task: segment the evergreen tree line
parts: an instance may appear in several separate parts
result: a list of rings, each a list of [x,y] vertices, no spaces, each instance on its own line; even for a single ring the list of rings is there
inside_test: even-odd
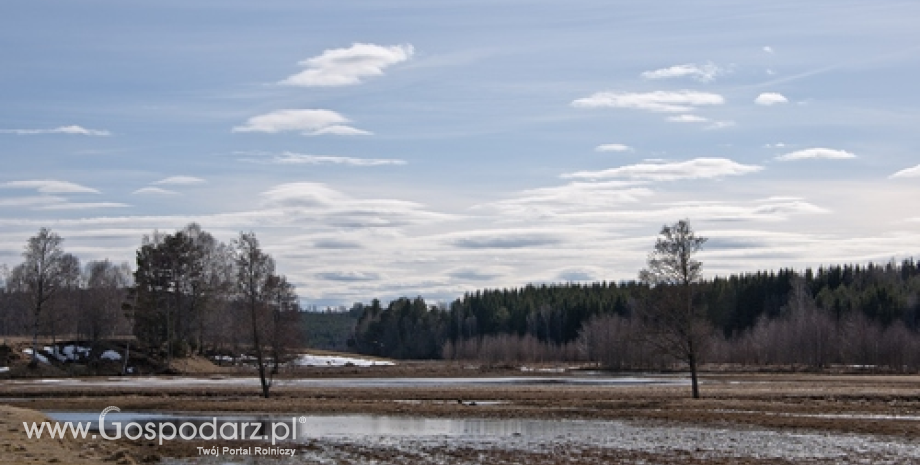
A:
[[[797,365],[820,368],[833,364],[861,366],[886,366],[896,370],[920,368],[920,263],[910,259],[898,263],[830,266],[798,273],[790,269],[710,278],[693,285],[694,306],[704,315],[710,336],[702,353],[708,362]],[[421,299],[397,299],[383,309],[377,300],[364,308],[355,331],[354,345],[361,353],[402,358],[478,359],[485,362],[591,361],[619,369],[645,369],[669,367],[674,362],[641,333],[647,329],[637,316],[654,302],[656,291],[643,281],[583,284],[529,285],[522,288],[483,290],[463,295],[449,305],[428,305]]]
[[[195,223],[170,234],[158,232],[144,236],[136,255],[135,271],[126,263],[116,265],[107,260],[90,262],[82,267],[77,257],[64,251],[63,238],[45,227],[27,242],[23,256],[23,262],[4,272],[0,300],[0,335],[32,335],[36,349],[38,336],[92,341],[133,334],[150,353],[167,359],[192,354],[255,354],[261,369],[263,364],[275,370],[292,346],[299,345],[300,333],[299,300],[294,287],[284,276],[276,273],[274,260],[262,251],[254,234],[245,232],[228,244],[219,241]]]

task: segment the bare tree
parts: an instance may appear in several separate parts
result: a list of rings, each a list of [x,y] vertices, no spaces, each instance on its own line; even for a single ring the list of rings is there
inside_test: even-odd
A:
[[[614,314],[595,316],[585,323],[579,333],[579,342],[589,360],[599,362],[606,367],[613,370],[658,368],[664,366],[666,359],[651,346],[645,337],[646,332],[638,318],[629,318]]]
[[[777,347],[777,351],[785,348],[783,357],[789,361],[802,363],[817,369],[825,368],[834,357],[837,344],[835,339],[837,335],[836,324],[832,316],[826,311],[818,308],[806,285],[804,278],[796,275],[791,281],[792,289],[787,303],[783,309],[786,313],[780,323],[785,327],[782,333],[783,339],[790,343],[783,348]]]
[[[114,335],[119,328],[119,324],[125,321],[122,311],[122,305],[127,297],[127,290],[131,283],[131,271],[127,263],[116,265],[108,260],[89,262],[85,268],[86,287],[85,292],[85,307],[82,311],[80,320],[82,333],[87,336],[94,346],[104,337]]]
[[[272,366],[270,374],[274,375],[278,373],[280,364],[290,358],[290,348],[298,343],[300,339],[299,310],[298,298],[294,285],[288,282],[286,277],[272,274],[266,282],[265,287],[264,297],[269,307],[270,316],[269,329],[266,335],[268,339],[268,346],[271,352]]]
[[[13,305],[12,290],[14,286],[11,280],[11,272],[6,264],[0,264],[0,335],[7,335],[11,334],[10,327],[10,316]]]
[[[63,254],[58,272],[59,296],[55,302],[48,306],[45,318],[47,329],[51,334],[53,351],[57,351],[57,337],[58,333],[65,334],[75,331],[74,323],[77,319],[76,313],[78,313],[79,302],[82,297],[81,288],[81,268],[79,259],[71,254]]]
[[[197,255],[196,272],[188,282],[188,288],[191,323],[190,339],[193,340],[199,354],[203,354],[205,349],[205,336],[209,329],[207,322],[222,318],[217,312],[227,301],[222,297],[232,289],[234,281],[234,262],[231,249],[225,244],[215,239],[211,234],[206,232],[196,223],[191,223],[183,231],[191,240]]]
[[[274,273],[274,260],[262,251],[254,233],[249,233],[241,233],[238,239],[234,241],[235,256],[237,268],[237,284],[242,300],[248,308],[251,317],[252,331],[252,341],[259,373],[263,397],[268,398],[272,381],[266,377],[266,362],[263,351],[264,328],[265,322],[262,316],[266,307],[266,287]]]
[[[26,288],[31,298],[32,310],[32,355],[31,366],[36,366],[38,362],[38,332],[43,310],[49,305],[51,300],[67,282],[65,272],[74,262],[75,258],[63,251],[62,245],[63,239],[57,234],[46,228],[41,228],[37,235],[29,238],[23,254],[25,260],[22,266],[22,277]]]
[[[700,398],[697,369],[712,332],[703,314],[694,304],[694,287],[702,278],[702,263],[694,258],[707,239],[696,235],[687,220],[681,220],[674,224],[663,226],[654,248],[647,258],[647,268],[639,272],[639,279],[653,288],[653,298],[642,309],[642,318],[649,329],[647,333],[650,342],[667,354],[687,364],[690,368],[693,398]]]

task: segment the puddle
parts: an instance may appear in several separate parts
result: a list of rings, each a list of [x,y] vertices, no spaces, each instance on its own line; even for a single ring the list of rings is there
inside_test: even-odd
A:
[[[458,400],[433,400],[411,399],[398,399],[393,401],[394,403],[412,405],[438,405],[461,404],[469,406],[485,406],[506,405],[511,403],[507,401],[485,400],[466,399]]]
[[[688,385],[689,381],[683,377],[640,377],[584,376],[533,377],[522,376],[520,377],[474,377],[452,378],[339,378],[283,379],[274,381],[276,386],[329,388],[364,387],[401,388],[421,387],[480,386],[500,386],[504,385],[523,386],[564,385],[593,386],[612,386],[625,387],[629,386],[680,385]],[[18,380],[11,383],[20,384],[47,383],[63,387],[108,387],[149,389],[201,387],[259,387],[259,379],[254,377],[226,378],[202,378],[188,377],[174,378],[152,377],[113,377],[101,379],[97,378],[29,380]]]
[[[214,416],[198,415],[122,412],[116,412],[105,415],[104,427],[107,432],[114,432],[116,422],[124,426],[130,423],[138,423],[144,428],[148,422],[157,425],[168,423],[178,427],[185,422],[198,426],[215,422],[218,428],[225,423],[240,423],[260,424],[262,428],[269,428],[273,423],[297,424],[297,440],[363,436],[384,437],[398,436],[425,437],[460,436],[516,436],[525,435],[545,437],[576,434],[586,432],[585,428],[596,429],[592,422],[576,421],[559,421],[524,419],[500,419],[436,418],[366,415],[300,415],[291,417],[238,415],[218,415]],[[92,431],[98,431],[99,412],[43,412],[51,419],[60,423],[88,424]]]
[[[858,413],[846,414],[832,414],[834,413],[822,414],[792,413],[784,412],[769,412],[723,409],[716,411],[728,413],[754,414],[761,415],[801,418],[845,419],[870,420],[907,421],[920,421],[920,415],[875,414],[862,414]]]

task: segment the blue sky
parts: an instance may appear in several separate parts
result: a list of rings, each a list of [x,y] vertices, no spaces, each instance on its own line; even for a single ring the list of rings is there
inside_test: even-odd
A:
[[[177,230],[193,220],[226,242],[240,231],[254,231],[308,303],[335,304],[405,295],[447,300],[473,289],[545,282],[635,279],[661,225],[685,218],[711,242],[701,255],[707,275],[916,256],[920,246],[920,60],[920,3],[911,1],[637,2],[575,1],[418,1],[354,2],[270,1],[133,2],[90,0],[7,2],[0,6],[0,262],[15,266],[27,238],[46,225],[65,237],[65,249],[85,260],[131,261],[144,233]]]

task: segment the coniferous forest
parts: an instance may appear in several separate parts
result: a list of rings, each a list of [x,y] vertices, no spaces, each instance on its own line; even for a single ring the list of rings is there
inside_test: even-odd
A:
[[[782,365],[821,368],[836,364],[899,371],[920,369],[920,263],[910,259],[897,263],[829,266],[798,273],[790,269],[711,278],[698,283],[694,293],[694,305],[701,309],[712,333],[705,351],[705,362],[756,365]],[[629,369],[665,368],[674,362],[641,335],[644,329],[636,316],[655,294],[649,286],[637,281],[531,285],[520,288],[484,290],[466,294],[448,305],[428,305],[422,298],[393,300],[385,308],[376,300],[362,307],[363,313],[356,327],[354,344],[361,353],[400,358],[476,359],[494,363],[557,361],[593,361],[612,368]]]

